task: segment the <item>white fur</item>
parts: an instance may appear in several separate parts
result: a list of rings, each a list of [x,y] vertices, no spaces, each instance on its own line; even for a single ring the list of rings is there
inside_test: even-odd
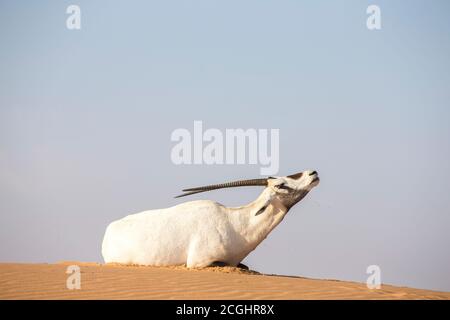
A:
[[[281,195],[288,190],[278,190],[277,186],[284,183],[296,190],[310,191],[318,182],[311,182],[317,175],[309,176],[310,171],[306,171],[304,175],[297,180],[286,177],[282,177],[269,180],[269,184],[255,201],[245,206],[234,208],[228,208],[214,201],[204,200],[186,202],[170,208],[146,211],[128,216],[113,222],[107,227],[102,246],[102,253],[106,263],[114,262],[116,263],[161,266],[185,264],[189,267],[204,267],[218,261],[234,266],[238,265],[282,220],[289,209],[284,206]],[[259,214],[259,209],[268,207]]]

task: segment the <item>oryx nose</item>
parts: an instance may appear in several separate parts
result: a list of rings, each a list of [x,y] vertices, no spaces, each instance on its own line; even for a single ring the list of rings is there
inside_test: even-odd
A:
[[[312,176],[317,174],[317,171],[311,171],[313,172],[309,173],[309,176]]]

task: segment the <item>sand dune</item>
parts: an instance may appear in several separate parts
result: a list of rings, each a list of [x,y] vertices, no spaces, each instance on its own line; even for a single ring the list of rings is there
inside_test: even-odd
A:
[[[270,275],[264,275],[235,268],[211,268],[196,270],[190,270],[183,267],[151,267],[108,265],[102,265],[94,263],[66,262],[55,264],[14,264],[10,263],[0,264],[0,299],[450,299],[450,293],[384,285],[378,290],[370,290],[362,283]],[[69,290],[66,286],[67,275],[66,270],[72,263],[81,267],[81,289]]]

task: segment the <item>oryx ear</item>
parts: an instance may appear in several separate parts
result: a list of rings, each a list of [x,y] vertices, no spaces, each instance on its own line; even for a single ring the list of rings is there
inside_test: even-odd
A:
[[[264,202],[260,208],[255,212],[255,216],[256,216],[264,212],[266,208],[270,205],[271,201],[272,201],[273,195],[266,195],[266,198]]]
[[[256,212],[255,216],[259,215],[259,214],[263,213],[268,206],[268,204],[263,206]]]

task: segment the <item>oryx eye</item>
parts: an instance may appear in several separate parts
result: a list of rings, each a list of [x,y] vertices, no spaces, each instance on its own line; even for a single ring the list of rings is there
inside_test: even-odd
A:
[[[277,185],[278,190],[279,189],[291,190],[291,188],[284,183],[283,183],[279,185]]]

